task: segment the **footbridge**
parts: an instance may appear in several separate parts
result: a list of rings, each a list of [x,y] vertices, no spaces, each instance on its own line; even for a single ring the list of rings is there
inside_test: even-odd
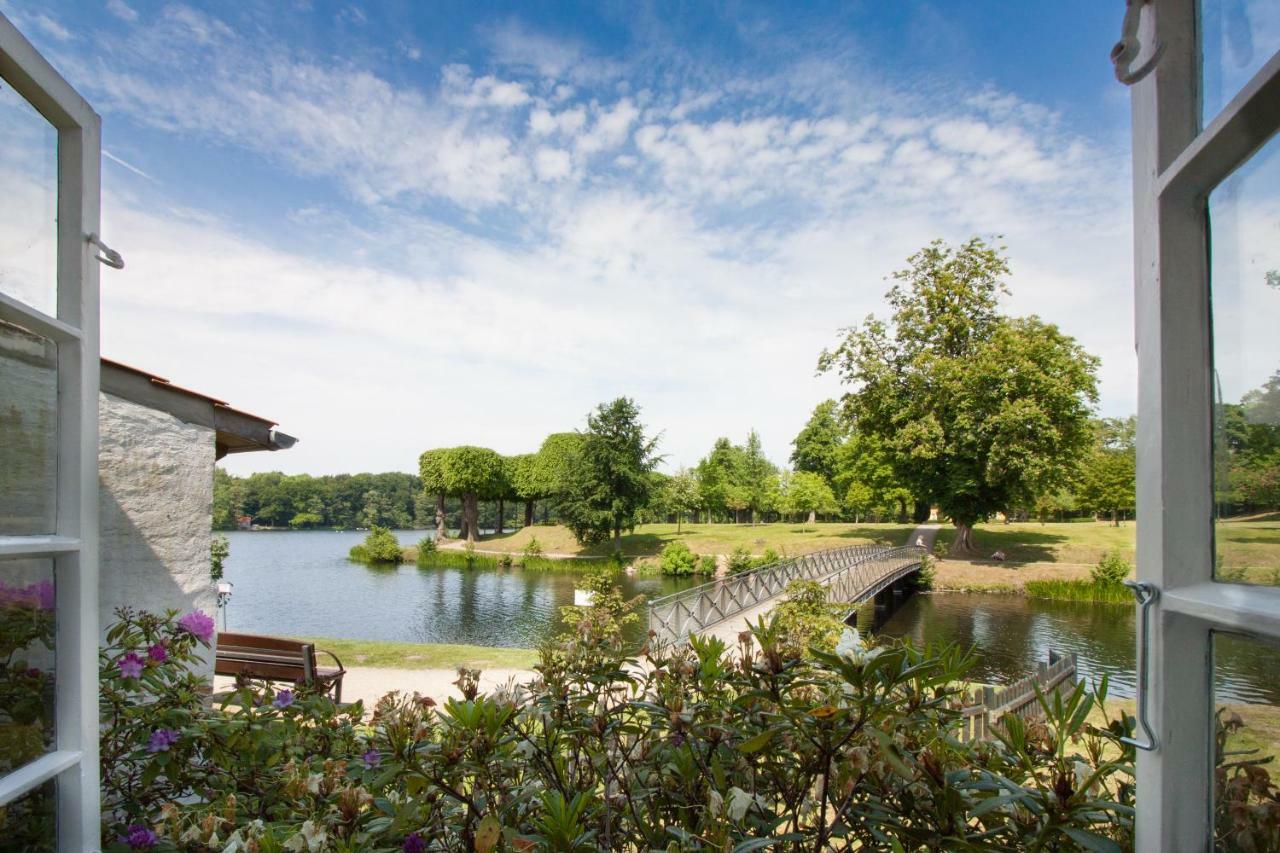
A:
[[[737,634],[770,610],[783,596],[788,585],[797,580],[813,580],[828,586],[828,600],[853,605],[866,601],[919,570],[928,549],[917,545],[898,547],[860,545],[817,552],[783,560],[745,572],[724,577],[677,593],[652,600],[649,604],[649,628],[662,643],[685,642],[690,634],[713,633],[732,643]]]

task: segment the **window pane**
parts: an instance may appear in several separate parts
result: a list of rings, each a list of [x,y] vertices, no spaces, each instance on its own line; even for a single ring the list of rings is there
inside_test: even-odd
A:
[[[1261,68],[1280,47],[1280,5],[1270,0],[1200,0],[1203,91],[1202,98],[1202,125],[1207,125]]]
[[[56,152],[57,138],[55,129],[0,78],[0,198],[5,200],[0,206],[0,291],[50,315],[56,314],[56,207],[57,175]]]
[[[56,520],[57,424],[57,347],[55,343],[15,325],[0,320],[0,535],[48,534],[55,531]]]
[[[1213,734],[1215,771],[1214,798],[1215,833],[1218,849],[1247,850],[1273,849],[1277,816],[1274,810],[1276,786],[1280,781],[1275,765],[1280,752],[1280,647],[1253,638],[1214,632],[1213,637],[1215,725]]]
[[[1280,142],[1274,140],[1254,158],[1214,190],[1209,199],[1215,412],[1214,428],[1216,580],[1280,586],[1280,334],[1276,333],[1280,319]]]
[[[0,853],[40,853],[56,850],[56,781],[50,780],[4,807],[0,807]]]
[[[54,749],[54,693],[55,653],[54,578],[53,559],[0,560],[0,716],[0,776]]]

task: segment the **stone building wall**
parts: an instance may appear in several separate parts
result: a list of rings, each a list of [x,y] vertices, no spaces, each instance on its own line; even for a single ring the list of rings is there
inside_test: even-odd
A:
[[[123,605],[160,612],[170,607],[186,612],[197,608],[216,615],[216,589],[209,576],[213,469],[215,462],[215,430],[183,422],[169,414],[102,393],[100,400],[100,622],[104,629],[114,621],[113,610]],[[212,675],[211,653],[203,674]]]

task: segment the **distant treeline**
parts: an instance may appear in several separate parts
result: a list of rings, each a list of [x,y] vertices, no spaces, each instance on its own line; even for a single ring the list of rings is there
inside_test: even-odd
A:
[[[248,516],[256,526],[302,529],[344,529],[367,528],[376,525],[400,529],[429,527],[435,524],[435,498],[422,495],[420,477],[400,472],[344,474],[323,476],[287,475],[277,472],[259,473],[237,478],[218,467],[214,479],[213,522],[215,530],[235,530],[239,518]],[[498,507],[480,506],[479,523],[484,530],[496,527]],[[444,510],[452,528],[461,515],[461,500],[448,499]],[[510,527],[520,519],[508,517],[506,526]],[[546,508],[538,506],[539,518]]]

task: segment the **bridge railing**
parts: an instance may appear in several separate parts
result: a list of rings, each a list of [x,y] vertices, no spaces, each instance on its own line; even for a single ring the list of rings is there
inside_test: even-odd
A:
[[[827,580],[829,601],[838,603],[857,604],[870,598],[907,575],[917,570],[928,550],[922,547],[913,545],[883,549],[833,574]]]
[[[892,565],[901,572],[902,556],[895,553],[909,551],[915,555],[915,566],[926,549],[917,547],[893,548],[871,545],[857,545],[817,552],[783,560],[745,572],[728,576],[676,593],[649,602],[649,627],[661,642],[683,641],[691,633],[698,633],[713,625],[739,615],[782,594],[790,583],[797,580],[823,580],[839,574],[848,574],[862,564],[870,566]]]
[[[1059,655],[1050,649],[1048,663],[1039,663],[1035,674],[1022,679],[1004,688],[984,687],[982,700],[976,704],[962,709],[962,740],[988,740],[993,737],[991,729],[1004,715],[1013,714],[1025,720],[1039,718],[1043,712],[1037,697],[1037,687],[1041,694],[1048,695],[1063,687],[1074,687],[1076,676],[1077,658],[1075,653]]]

